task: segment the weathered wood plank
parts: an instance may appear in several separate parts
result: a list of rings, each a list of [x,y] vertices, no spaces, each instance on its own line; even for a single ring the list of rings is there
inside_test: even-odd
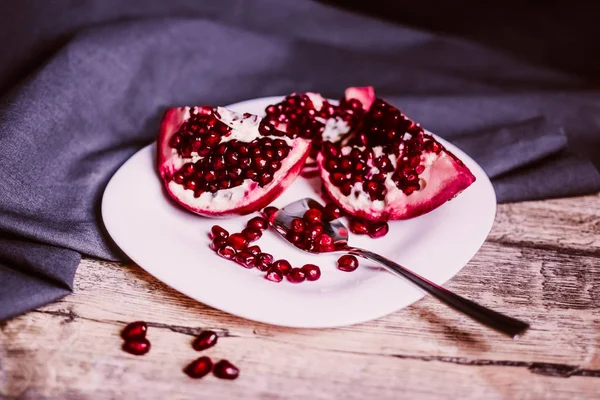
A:
[[[594,195],[581,197],[499,205],[494,226],[489,236],[488,241],[524,246],[524,245],[543,248],[558,248],[567,251],[572,249],[592,255],[600,256],[600,195]]]
[[[442,395],[447,398],[526,399],[580,399],[597,397],[600,379],[572,375],[569,379],[529,372],[528,366],[488,365],[471,365],[450,360],[425,360],[315,348],[301,344],[262,338],[238,337],[222,337],[218,346],[204,353],[215,359],[228,358],[241,368],[240,378],[233,382],[221,381],[211,376],[199,381],[191,380],[181,372],[182,367],[200,354],[191,349],[189,336],[163,328],[153,328],[149,333],[154,348],[145,357],[136,357],[121,352],[117,324],[75,318],[67,323],[63,317],[39,313],[34,313],[16,319],[2,329],[0,392],[8,398],[31,399],[69,398],[120,399],[125,398],[166,399],[210,398],[229,399],[366,399],[438,398]]]
[[[378,355],[442,356],[479,359],[558,363],[600,370],[600,357],[597,353],[600,340],[600,312],[596,306],[600,300],[600,263],[593,257],[565,255],[559,253],[526,248],[522,249],[490,243],[485,245],[471,262],[447,285],[457,292],[496,309],[532,322],[533,328],[521,339],[514,341],[480,326],[428,297],[405,309],[375,321],[339,329],[311,330],[282,328],[244,320],[205,306],[171,289],[135,266],[125,266],[88,260],[83,262],[76,281],[76,294],[44,308],[44,312],[72,313],[93,320],[122,323],[139,318],[184,329],[205,327],[225,329],[232,335],[246,337],[264,337],[274,341],[301,344],[321,349],[341,350]]]
[[[300,398],[323,399],[352,398],[538,398],[597,398],[600,386],[600,195],[575,198],[501,205],[490,238],[471,262],[447,286],[459,293],[504,312],[531,321],[533,328],[517,342],[485,329],[427,297],[405,309],[375,321],[338,329],[308,330],[276,327],[244,320],[203,305],[171,289],[135,266],[84,259],[76,276],[75,295],[0,325],[0,397],[33,399],[58,398],[195,398],[205,395],[220,398]],[[223,382],[213,378],[194,382],[181,373],[181,368],[198,354],[189,347],[191,336],[208,327],[220,333],[220,345],[206,353],[216,358],[225,357],[242,367],[242,377],[236,382]],[[138,319],[150,321],[153,349],[148,356],[137,358],[120,351],[119,331],[125,323]]]

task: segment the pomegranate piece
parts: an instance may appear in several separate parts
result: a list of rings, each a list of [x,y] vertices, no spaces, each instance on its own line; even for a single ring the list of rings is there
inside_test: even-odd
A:
[[[229,235],[229,232],[220,226],[219,225],[215,225],[211,228],[211,232],[213,240],[217,238],[220,238],[227,239]]]
[[[292,269],[292,267],[290,263],[286,260],[281,259],[275,261],[271,264],[273,268],[275,268],[280,271],[283,275],[287,275]]]
[[[262,230],[248,227],[244,229],[243,228],[242,235],[246,238],[248,242],[253,242],[259,239],[262,235]]]
[[[351,272],[357,269],[359,264],[358,260],[355,256],[351,255],[343,255],[338,259],[337,264],[338,269],[339,269],[346,272]]]
[[[303,137],[291,137],[285,131],[275,130],[268,132],[260,131],[261,117],[248,114],[241,115],[221,107],[182,107],[167,110],[161,123],[157,144],[158,158],[158,170],[168,194],[183,207],[195,213],[206,216],[227,216],[248,214],[261,209],[278,197],[293,181],[299,174],[309,154],[311,142]]]
[[[440,206],[460,193],[474,182],[475,178],[465,165],[430,134],[382,99],[376,99],[362,119],[360,126],[341,142],[325,144],[318,158],[319,168],[325,192],[340,208],[349,214],[370,221],[382,221],[412,218],[426,213]]]
[[[283,275],[279,269],[277,268],[271,267],[265,276],[265,280],[266,279],[270,281],[278,283],[282,281],[283,279]]]
[[[143,355],[149,352],[151,347],[149,340],[144,337],[139,337],[124,341],[122,348],[124,351],[137,356]]]
[[[132,339],[145,338],[147,331],[147,326],[146,322],[142,321],[136,321],[129,324],[122,330],[121,335],[122,338],[127,341]]]
[[[263,218],[259,216],[258,216],[249,220],[247,224],[247,227],[259,230],[266,230],[268,227],[268,221]]]
[[[319,279],[321,275],[321,272],[319,267],[315,265],[311,264],[305,264],[301,269],[304,274],[305,274],[306,280],[311,281],[315,281]]]
[[[346,89],[345,97],[340,100],[339,106],[334,106],[317,93],[293,93],[288,96],[280,103],[268,106],[265,110],[266,116],[261,122],[260,129],[265,135],[277,130],[284,132],[288,137],[293,138],[301,137],[311,141],[312,147],[308,164],[313,164],[324,140],[333,141],[339,140],[353,130],[361,121],[365,112],[369,109],[374,99],[374,92],[372,87]]]
[[[231,235],[230,235],[227,240],[227,244],[233,248],[238,251],[242,250],[246,248],[249,242],[248,238],[243,234],[239,233],[235,233]]]
[[[197,351],[201,351],[207,349],[216,345],[218,338],[217,334],[215,332],[208,330],[201,332],[191,345]]]
[[[299,283],[303,282],[306,278],[305,272],[300,268],[292,268],[287,276],[288,280],[292,283]]]
[[[198,379],[203,377],[210,373],[213,369],[213,363],[211,359],[206,356],[202,356],[189,364],[183,371],[191,378]]]
[[[239,369],[227,360],[221,360],[214,365],[213,374],[217,377],[221,379],[234,380],[239,376]]]

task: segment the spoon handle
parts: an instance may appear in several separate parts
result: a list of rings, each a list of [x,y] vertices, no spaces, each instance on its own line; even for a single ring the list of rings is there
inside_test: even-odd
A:
[[[529,328],[529,324],[511,317],[502,314],[487,308],[460,296],[424,278],[404,267],[382,256],[367,250],[347,246],[340,250],[349,252],[351,254],[378,262],[386,268],[389,272],[406,279],[413,283],[425,291],[448,305],[456,310],[460,311],[475,320],[496,330],[512,337],[516,337],[524,332]]]

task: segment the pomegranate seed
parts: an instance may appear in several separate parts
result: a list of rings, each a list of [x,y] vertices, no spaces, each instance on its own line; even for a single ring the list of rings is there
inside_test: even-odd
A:
[[[352,255],[343,255],[338,259],[337,264],[338,269],[339,269],[346,272],[351,272],[357,269],[358,265],[359,265],[358,261],[356,257]]]
[[[330,251],[333,247],[333,238],[330,236],[326,234],[322,234],[317,237],[315,241],[317,248],[321,251]]]
[[[262,253],[257,256],[257,262],[269,264],[270,265],[273,261],[273,257],[271,254],[267,253]]]
[[[197,379],[201,378],[205,376],[210,373],[213,369],[213,363],[211,359],[206,356],[202,356],[191,363],[183,370],[189,377]]]
[[[370,225],[368,235],[372,238],[377,238],[385,236],[388,232],[389,231],[389,227],[387,222],[375,222]]]
[[[243,229],[242,233],[244,236],[248,241],[249,242],[253,242],[259,239],[262,235],[262,231],[258,229],[250,228],[247,228]]]
[[[211,229],[212,237],[215,238],[224,238],[224,239],[228,238],[229,234],[229,232],[220,226],[218,225],[214,225]]]
[[[261,250],[259,246],[254,245],[247,248],[246,251],[250,253],[255,256],[258,256],[260,253],[261,255]]]
[[[264,230],[268,228],[268,222],[263,218],[259,216],[258,216],[249,220],[247,224],[247,227],[259,230]]]
[[[357,234],[367,234],[368,232],[368,227],[366,223],[362,220],[357,218],[354,218],[350,220],[350,222],[349,227],[351,232]]]
[[[342,215],[342,211],[340,207],[333,203],[328,203],[325,207],[325,216],[328,221],[331,221],[340,218]]]
[[[241,250],[247,247],[248,243],[248,240],[245,235],[239,233],[235,233],[231,235],[230,235],[227,240],[227,244],[232,247],[236,250]]]
[[[294,231],[288,231],[286,235],[286,237],[292,244],[296,245],[302,241],[304,237],[303,236],[302,234],[293,232]]]
[[[223,258],[230,260],[233,259],[236,254],[237,251],[232,247],[227,245],[227,246],[222,247],[217,250],[217,254]]]
[[[282,281],[283,279],[283,274],[276,268],[271,267],[265,276],[265,280],[266,279],[270,281],[278,283]]]
[[[234,260],[239,264],[247,268],[251,268],[255,265],[256,257],[252,254],[246,251],[243,251],[238,253],[234,256]]]
[[[315,208],[310,208],[312,209],[307,210],[304,215],[303,218],[306,223],[316,223],[321,222],[322,216],[322,214],[320,210]]]
[[[226,360],[221,360],[214,365],[213,374],[217,377],[221,379],[234,380],[239,376],[239,369],[228,361]]]
[[[323,229],[323,224],[319,223],[314,223],[306,226],[305,230],[305,234],[306,238],[315,239],[323,232],[324,228]]]
[[[289,273],[292,268],[291,264],[286,260],[281,259],[275,261],[271,264],[273,268],[275,268],[280,271],[283,275],[287,275]]]
[[[124,351],[134,355],[144,355],[150,351],[151,345],[149,341],[144,337],[140,337],[124,341],[122,348]]]
[[[298,218],[296,218],[292,220],[290,225],[290,229],[292,232],[299,233],[303,231],[305,227],[305,224],[303,220]]]
[[[132,339],[143,338],[146,336],[147,330],[147,326],[146,322],[142,321],[136,321],[129,324],[125,327],[121,333],[122,338],[127,341]]]
[[[319,279],[321,275],[321,272],[319,267],[315,265],[311,264],[305,264],[301,269],[304,273],[308,281],[315,281]]]
[[[275,215],[278,211],[278,208],[271,206],[267,206],[263,211],[265,214],[267,218],[267,220],[271,222],[271,223],[274,221]]]
[[[211,248],[216,251],[222,247],[226,245],[227,240],[224,238],[220,237],[216,237],[212,242],[211,244]]]
[[[287,276],[288,280],[292,283],[299,283],[303,282],[306,278],[305,272],[303,271],[299,268],[292,268],[288,275]]]
[[[191,346],[197,351],[201,351],[207,349],[216,345],[218,338],[217,334],[214,331],[207,330],[200,333]]]

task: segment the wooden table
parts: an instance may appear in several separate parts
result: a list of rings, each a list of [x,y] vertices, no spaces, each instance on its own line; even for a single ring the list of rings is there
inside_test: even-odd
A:
[[[533,328],[521,339],[514,341],[482,327],[428,297],[387,317],[347,328],[312,330],[282,328],[252,322],[209,308],[169,288],[136,266],[83,259],[75,280],[75,293],[63,300],[0,324],[0,397],[11,399],[198,399],[401,399],[454,398],[497,399],[565,399],[600,398],[600,195],[574,198],[500,205],[495,225],[486,243],[466,267],[447,284],[448,288],[500,311],[530,321]],[[242,368],[237,381],[223,381],[210,376],[194,381],[181,372],[182,368],[199,354],[192,350],[189,343],[201,329],[212,329],[220,333],[219,345],[204,352],[214,359],[227,358]],[[121,352],[119,333],[125,323],[139,319],[148,320],[153,348],[147,356],[137,357]]]

